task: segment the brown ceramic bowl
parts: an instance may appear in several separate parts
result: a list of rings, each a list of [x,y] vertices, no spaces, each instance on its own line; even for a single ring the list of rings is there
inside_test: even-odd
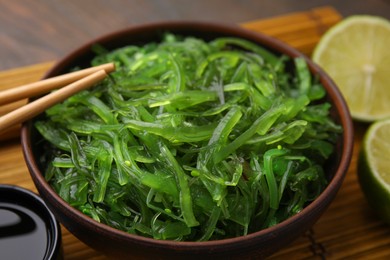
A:
[[[107,254],[128,258],[167,259],[238,258],[243,259],[249,257],[262,258],[271,254],[284,247],[305,232],[315,223],[332,201],[341,185],[351,159],[353,139],[353,128],[351,118],[345,102],[338,89],[330,78],[318,67],[309,60],[307,61],[312,73],[317,75],[327,91],[327,100],[333,104],[331,115],[337,123],[343,127],[344,131],[337,144],[334,156],[327,162],[326,173],[330,183],[318,198],[296,215],[272,227],[244,236],[228,239],[204,242],[184,242],[164,241],[128,234],[95,221],[73,208],[60,198],[46,181],[42,173],[42,166],[39,161],[43,148],[38,142],[40,136],[32,126],[32,121],[24,124],[21,135],[24,155],[33,180],[41,196],[60,222],[77,237],[88,245]],[[91,44],[98,43],[110,49],[130,44],[139,44],[159,40],[162,32],[168,31],[184,35],[190,35],[206,39],[211,39],[221,36],[233,36],[243,38],[256,43],[278,54],[284,54],[292,57],[303,56],[298,51],[276,40],[261,34],[248,31],[239,27],[217,24],[190,22],[166,22],[132,27],[128,29],[110,34],[88,43],[65,57],[52,68],[45,77],[49,77],[65,73],[74,66],[87,66],[94,54],[90,50]]]

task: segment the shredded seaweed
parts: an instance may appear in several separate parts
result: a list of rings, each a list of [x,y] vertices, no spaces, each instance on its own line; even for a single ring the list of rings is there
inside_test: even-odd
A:
[[[161,42],[137,46],[128,46],[108,52],[101,46],[95,47],[98,52],[90,65],[115,62],[117,70],[106,79],[89,90],[84,91],[47,110],[45,119],[37,121],[35,126],[52,147],[46,151],[46,178],[62,198],[93,219],[129,233],[160,239],[183,241],[202,241],[241,236],[275,225],[299,212],[320,194],[327,184],[324,165],[333,152],[335,144],[342,130],[330,117],[331,105],[325,101],[326,92],[311,74],[303,57],[291,58],[277,55],[246,40],[235,38],[218,38],[209,42],[196,38],[167,34]]]

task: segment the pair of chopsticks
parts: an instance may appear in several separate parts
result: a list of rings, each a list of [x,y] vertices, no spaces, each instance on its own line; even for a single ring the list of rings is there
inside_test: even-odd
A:
[[[12,126],[28,120],[41,113],[50,107],[81,91],[86,89],[105,78],[109,73],[115,70],[115,65],[112,63],[105,64],[81,70],[58,76],[22,86],[5,90],[0,92],[0,106],[23,99],[38,96],[49,92],[56,89],[59,89],[52,92],[9,113],[0,117],[0,133]]]

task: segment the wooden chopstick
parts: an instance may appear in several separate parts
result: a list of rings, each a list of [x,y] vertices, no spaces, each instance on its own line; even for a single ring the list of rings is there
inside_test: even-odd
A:
[[[48,92],[76,81],[95,72],[100,70],[104,70],[107,74],[115,70],[115,67],[113,63],[108,63],[97,66],[77,71],[47,79],[15,88],[8,89],[0,92],[0,105],[6,104],[22,99],[40,95]]]
[[[0,132],[16,124],[21,123],[36,116],[48,108],[60,102],[82,90],[83,90],[104,79],[108,75],[104,69],[101,69],[88,75],[68,85],[42,97],[15,110],[1,117],[0,118]],[[70,74],[67,74],[63,77],[68,78],[65,76]],[[67,79],[64,81],[68,82]],[[54,82],[57,84],[57,81]]]

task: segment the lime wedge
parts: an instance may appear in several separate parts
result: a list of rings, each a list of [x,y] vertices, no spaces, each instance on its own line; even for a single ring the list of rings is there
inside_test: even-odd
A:
[[[358,166],[358,174],[360,185],[370,205],[384,221],[390,224],[390,119],[380,121],[376,122],[370,126],[364,137],[359,157]]]
[[[313,53],[312,59],[326,71],[335,82],[343,94],[350,109],[353,118],[360,121],[372,122],[390,116],[390,74],[389,70],[390,66],[390,22],[386,19],[374,16],[362,15],[355,15],[347,18],[338,23],[325,33],[316,47]]]

